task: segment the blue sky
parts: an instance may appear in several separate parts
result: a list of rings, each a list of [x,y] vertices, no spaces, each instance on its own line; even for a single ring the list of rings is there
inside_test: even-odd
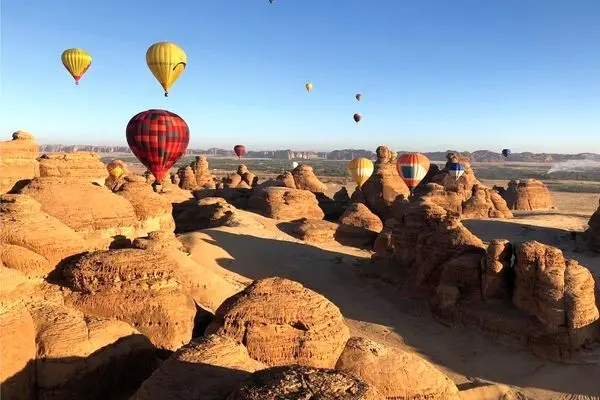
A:
[[[321,150],[345,148],[374,148],[381,143],[402,150],[465,150],[510,148],[514,151],[600,152],[600,0],[276,0],[271,6],[267,0],[101,0],[3,0],[1,8],[1,80],[0,133],[4,138],[17,129],[32,131],[40,143],[125,144],[125,125],[135,113],[152,108],[165,108],[185,118],[191,130],[190,148],[229,147],[242,142],[250,149],[292,148],[299,150]],[[156,41],[174,41],[184,48],[188,56],[188,67],[172,88],[168,99],[145,64],[145,50]],[[59,60],[62,50],[78,46],[90,52],[94,62],[77,87]],[[351,115],[361,111],[364,120],[357,127]],[[311,80],[315,90],[307,94],[303,84]],[[353,99],[356,92],[365,94],[361,103]]]

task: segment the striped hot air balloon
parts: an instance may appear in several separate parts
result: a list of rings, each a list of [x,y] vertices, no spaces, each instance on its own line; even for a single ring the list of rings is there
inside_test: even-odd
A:
[[[372,174],[374,170],[374,166],[372,161],[366,158],[356,158],[349,162],[347,168],[349,173],[359,189],[361,188],[363,184],[367,181]]]
[[[424,155],[420,153],[407,153],[401,155],[398,157],[396,166],[399,174],[410,190],[411,194],[426,175],[430,166],[430,160]]]
[[[447,169],[450,175],[454,177],[456,181],[457,180],[464,174],[465,170],[464,165],[460,163],[451,163],[448,167]]]
[[[136,114],[129,122],[126,129],[126,136],[128,144],[136,158],[151,171],[157,181],[161,181],[164,176],[186,151],[189,141],[189,129],[186,122],[176,114],[165,110],[152,109]]]

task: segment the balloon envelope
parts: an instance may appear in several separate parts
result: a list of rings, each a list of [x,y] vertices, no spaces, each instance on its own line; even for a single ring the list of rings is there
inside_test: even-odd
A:
[[[312,91],[313,87],[313,84],[311,82],[307,82],[309,83],[306,83],[305,87],[308,92]]]
[[[457,180],[464,174],[465,170],[464,165],[459,163],[451,163],[448,167],[447,169],[450,175],[454,177],[456,181]]]
[[[124,174],[125,170],[125,165],[123,161],[119,160],[113,160],[111,163],[107,164],[107,170],[109,174],[113,179],[117,180]]]
[[[426,175],[430,166],[430,160],[424,155],[420,153],[407,153],[399,156],[396,164],[398,172],[408,187],[411,193],[414,189],[422,180]]]
[[[356,100],[359,101],[362,99],[362,95],[363,94],[359,93],[355,95]]]
[[[166,98],[169,89],[184,71],[187,65],[187,56],[183,49],[174,43],[166,42],[158,42],[149,47],[146,54],[146,61],[148,66],[152,73],[164,89]]]
[[[294,162],[296,161],[292,162],[292,168],[294,169],[299,166],[298,162]]]
[[[185,152],[189,142],[189,129],[186,122],[176,114],[165,110],[151,109],[137,114],[127,123],[126,134],[127,142],[136,158],[152,172],[156,180],[160,181]]]
[[[502,152],[503,156],[506,157],[511,154],[511,150],[509,149],[503,149]]]
[[[64,66],[72,76],[75,80],[76,84],[79,84],[79,81],[83,75],[84,75],[91,65],[92,61],[91,55],[82,49],[76,48],[72,48],[64,51],[61,55],[61,60]]]
[[[357,123],[359,123],[361,121],[362,117],[363,116],[359,113],[355,113],[353,117],[354,121]]]
[[[234,146],[234,151],[238,158],[245,155],[246,153],[246,149],[244,145],[238,145]]]
[[[374,169],[374,166],[372,161],[366,158],[356,158],[349,162],[347,168],[350,175],[357,185],[358,188],[361,188],[363,184],[367,181],[372,174]]]

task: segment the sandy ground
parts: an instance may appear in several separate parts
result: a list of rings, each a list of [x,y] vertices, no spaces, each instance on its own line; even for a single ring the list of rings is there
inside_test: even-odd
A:
[[[182,239],[187,243],[205,242],[201,252],[193,252],[192,256],[200,262],[224,273],[232,272],[254,279],[277,275],[298,281],[324,295],[340,307],[354,335],[360,335],[416,351],[445,371],[459,386],[472,381],[475,377],[512,386],[531,399],[600,399],[600,365],[564,365],[539,359],[528,350],[505,346],[465,328],[449,328],[437,322],[421,304],[403,297],[392,287],[377,281],[364,279],[356,272],[363,263],[369,263],[370,251],[333,244],[315,246],[303,243],[282,232],[273,221],[256,216],[267,229],[217,228],[183,235]],[[511,221],[485,220],[469,220],[464,223],[484,240],[503,238],[518,241],[533,239],[560,247],[568,257],[575,258],[594,271],[597,277],[600,273],[600,257],[578,248],[577,243],[570,238],[569,230],[575,228],[581,229],[591,213],[591,204],[598,201],[598,195],[560,194],[562,204],[574,204],[574,210],[565,209],[551,214],[522,215]]]

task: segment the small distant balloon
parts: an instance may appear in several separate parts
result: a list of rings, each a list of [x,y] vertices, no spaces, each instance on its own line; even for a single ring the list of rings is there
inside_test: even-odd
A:
[[[299,164],[297,164],[299,163],[295,161],[293,162],[292,163],[292,167],[293,169],[297,168]]]
[[[313,84],[311,82],[307,82],[309,83],[306,83],[305,87],[307,91],[307,92],[311,92],[313,88]]]
[[[61,55],[61,60],[64,66],[71,75],[75,80],[75,84],[79,86],[79,81],[87,71],[91,65],[92,61],[91,55],[84,50],[79,48],[72,48],[64,51]]]
[[[406,153],[398,157],[396,166],[399,174],[409,189],[411,194],[426,175],[430,166],[430,160],[424,155],[420,153]]]
[[[269,0],[269,3],[272,4],[274,0]]]
[[[357,93],[355,96],[356,100],[359,101],[362,99],[362,95],[361,93]]]
[[[465,170],[464,165],[460,163],[451,163],[448,167],[448,171],[451,176],[452,176],[457,180],[464,174]]]
[[[505,157],[507,157],[511,154],[511,150],[509,149],[503,149],[502,151],[502,155]]]
[[[362,114],[358,113],[355,113],[353,116],[354,121],[358,124],[362,119]]]
[[[109,174],[115,181],[119,179],[125,172],[125,164],[123,161],[119,160],[113,160],[111,163],[107,164],[107,170]]]
[[[362,186],[369,178],[372,174],[374,170],[374,166],[372,161],[366,158],[356,158],[349,162],[347,168],[348,172],[357,185],[360,190]]]
[[[234,146],[234,151],[238,158],[239,159],[246,154],[246,149],[244,145],[238,145]]]

